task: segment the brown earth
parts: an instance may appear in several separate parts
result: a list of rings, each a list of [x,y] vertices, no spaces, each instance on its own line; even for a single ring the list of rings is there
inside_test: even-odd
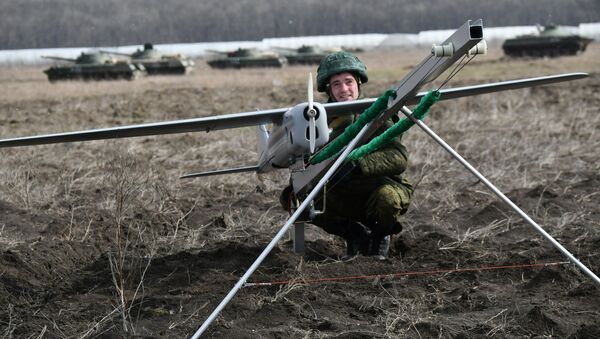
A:
[[[3,338],[190,337],[244,273],[284,223],[287,216],[276,201],[288,178],[285,170],[258,176],[250,173],[188,180],[177,179],[183,172],[253,164],[256,158],[253,127],[235,130],[5,149],[0,150],[0,332]],[[307,229],[307,253],[301,256],[291,253],[289,241],[282,241],[248,281],[253,282],[289,281],[286,285],[243,287],[207,331],[205,337],[224,338],[414,338],[529,337],[600,338],[600,287],[572,264],[408,275],[402,273],[563,262],[565,257],[416,127],[404,139],[412,155],[407,175],[417,186],[413,204],[404,218],[404,231],[394,238],[390,260],[382,263],[363,256],[349,262],[339,262],[344,243],[312,226]],[[584,54],[571,58],[509,60],[495,50],[469,65],[449,84],[454,86],[573,71],[590,72],[588,79],[538,88],[519,90],[437,103],[425,122],[597,275],[600,241],[600,113],[600,47],[594,44]],[[155,77],[133,81],[48,83],[39,67],[0,67],[0,136],[8,137],[168,120],[290,106],[305,99],[306,67],[260,70],[210,70],[200,59],[194,76]],[[366,96],[378,96],[425,56],[427,49],[363,53],[372,78],[365,88]],[[320,282],[310,280],[370,275],[384,276]]]

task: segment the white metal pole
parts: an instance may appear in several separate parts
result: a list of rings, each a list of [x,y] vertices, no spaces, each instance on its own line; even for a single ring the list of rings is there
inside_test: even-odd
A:
[[[404,106],[400,109],[404,114],[422,129],[467,169],[473,174],[496,195],[516,212],[527,222],[531,225],[547,239],[586,274],[594,280],[600,286],[600,279],[588,268],[583,264],[540,226],[499,190],[454,150],[442,139],[423,122],[413,117],[411,110]]]
[[[284,225],[259,256],[246,272],[215,309],[191,338],[195,339],[199,338],[202,334],[243,285],[259,266],[266,257],[288,230],[291,225],[297,220],[300,215],[308,206],[332,175],[341,164],[347,156],[354,148],[358,142],[366,132],[371,123],[365,125],[355,138],[351,141],[343,152],[336,160],[301,204],[298,208],[290,217]]]

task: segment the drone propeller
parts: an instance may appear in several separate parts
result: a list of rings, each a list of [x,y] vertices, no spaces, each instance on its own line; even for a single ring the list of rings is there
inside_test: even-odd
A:
[[[310,153],[313,154],[315,150],[316,131],[316,127],[315,118],[317,113],[313,106],[313,85],[312,74],[313,73],[309,72],[308,83],[308,106],[307,115],[309,119],[309,133]]]

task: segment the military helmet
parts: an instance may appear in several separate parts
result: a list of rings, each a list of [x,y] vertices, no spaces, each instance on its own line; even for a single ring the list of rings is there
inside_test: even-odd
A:
[[[361,83],[365,83],[368,81],[368,77],[366,67],[356,56],[349,52],[342,51],[330,54],[323,58],[320,63],[317,70],[317,90],[320,92],[325,92],[330,77],[336,74],[344,72],[350,72],[359,77]]]

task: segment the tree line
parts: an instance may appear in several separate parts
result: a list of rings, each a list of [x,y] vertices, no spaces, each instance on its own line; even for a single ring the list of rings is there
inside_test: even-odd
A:
[[[554,23],[566,25],[576,25],[582,22],[600,22],[600,0],[456,0],[452,1],[436,0],[295,0],[45,0],[3,0],[0,5],[0,49],[44,48],[88,46],[112,46],[140,44],[146,41],[156,43],[176,43],[251,40],[260,40],[264,38],[315,35],[378,33],[414,33],[424,30],[447,29],[457,28],[468,19],[482,18],[487,27]]]

